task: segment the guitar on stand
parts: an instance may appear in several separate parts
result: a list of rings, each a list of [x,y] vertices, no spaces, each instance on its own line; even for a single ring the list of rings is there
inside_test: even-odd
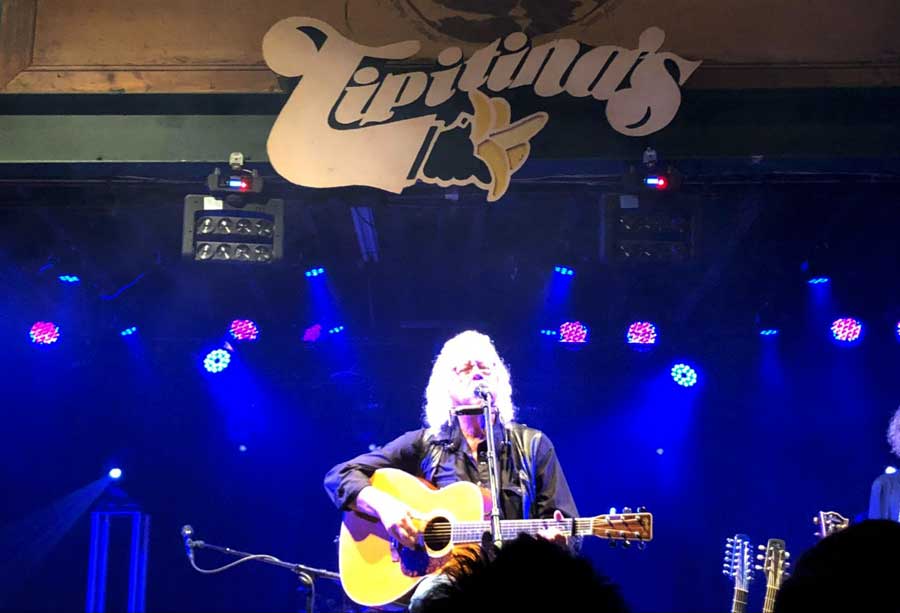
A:
[[[372,486],[404,502],[423,518],[420,541],[415,548],[404,547],[389,536],[377,518],[354,511],[344,513],[339,540],[339,574],[347,596],[360,605],[376,607],[399,601],[408,595],[422,579],[441,570],[453,562],[453,554],[461,549],[482,543],[485,533],[491,534],[490,522],[484,520],[484,503],[481,489],[473,483],[460,481],[439,489],[401,470],[387,468],[377,470],[370,479]],[[518,520],[501,520],[500,525],[503,540],[512,539],[523,533],[535,535],[546,529],[556,529],[568,536],[594,536],[627,545],[633,542],[641,546],[653,538],[652,515],[639,509],[637,513],[628,512],[585,518]]]
[[[749,584],[753,577],[753,566],[751,562],[751,544],[748,536],[743,534],[735,534],[735,536],[727,538],[723,574],[734,580],[734,590],[731,609],[731,613],[744,613],[748,600]]]
[[[755,567],[758,570],[764,571],[766,578],[766,593],[762,613],[773,613],[776,596],[783,582],[790,564],[787,560],[790,556],[789,552],[785,550],[785,542],[780,539],[769,539],[766,546],[759,545],[759,550],[764,550],[765,554],[759,554],[756,558],[764,563]]]
[[[834,533],[847,528],[850,523],[849,519],[836,512],[830,511],[821,511],[813,519],[814,524],[818,526],[816,535],[819,539],[823,539]]]

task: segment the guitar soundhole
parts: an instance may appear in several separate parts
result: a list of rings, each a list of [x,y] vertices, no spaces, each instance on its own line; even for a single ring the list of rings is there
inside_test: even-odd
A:
[[[451,537],[451,525],[449,520],[443,517],[439,517],[431,520],[426,526],[423,537],[426,547],[433,551],[438,551],[443,549],[450,543]]]

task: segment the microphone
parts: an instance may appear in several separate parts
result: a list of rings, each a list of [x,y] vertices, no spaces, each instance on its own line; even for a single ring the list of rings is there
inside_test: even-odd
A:
[[[473,397],[477,398],[483,401],[482,403],[470,405],[458,405],[452,409],[455,415],[480,415],[484,413],[485,405],[492,405],[492,394],[487,385],[483,383],[479,383],[474,389],[472,393]]]
[[[194,542],[191,538],[194,533],[192,527],[189,525],[184,525],[180,532],[183,538],[187,556],[192,562],[194,557]]]
[[[480,383],[482,384],[477,385],[473,392],[474,396],[488,402],[490,402],[492,398],[492,395],[488,387],[484,383]]]

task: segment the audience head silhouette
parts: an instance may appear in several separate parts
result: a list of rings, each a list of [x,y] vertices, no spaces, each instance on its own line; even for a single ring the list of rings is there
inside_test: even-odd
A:
[[[625,613],[627,608],[618,587],[596,572],[591,563],[568,549],[544,539],[522,535],[515,539],[505,542],[499,550],[492,547],[485,549],[479,554],[461,558],[449,573],[451,581],[436,587],[423,608],[423,613],[521,611],[535,610],[576,612]]]
[[[869,520],[854,525],[828,536],[802,555],[797,561],[793,574],[784,581],[775,604],[775,613],[861,611],[868,613],[900,611],[900,602],[897,598],[894,582],[900,574],[900,523],[887,520]]]

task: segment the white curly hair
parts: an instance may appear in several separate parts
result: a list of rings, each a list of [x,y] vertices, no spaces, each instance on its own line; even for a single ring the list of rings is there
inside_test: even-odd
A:
[[[454,368],[470,360],[482,362],[490,367],[496,383],[494,402],[498,412],[500,421],[505,425],[514,421],[516,412],[512,400],[512,390],[509,371],[497,352],[490,337],[474,330],[467,330],[446,341],[435,360],[425,392],[424,421],[429,433],[435,436],[443,428],[450,425],[453,418],[450,391],[451,384],[456,376]]]
[[[890,421],[887,433],[887,439],[894,454],[900,457],[900,407],[897,408]]]

